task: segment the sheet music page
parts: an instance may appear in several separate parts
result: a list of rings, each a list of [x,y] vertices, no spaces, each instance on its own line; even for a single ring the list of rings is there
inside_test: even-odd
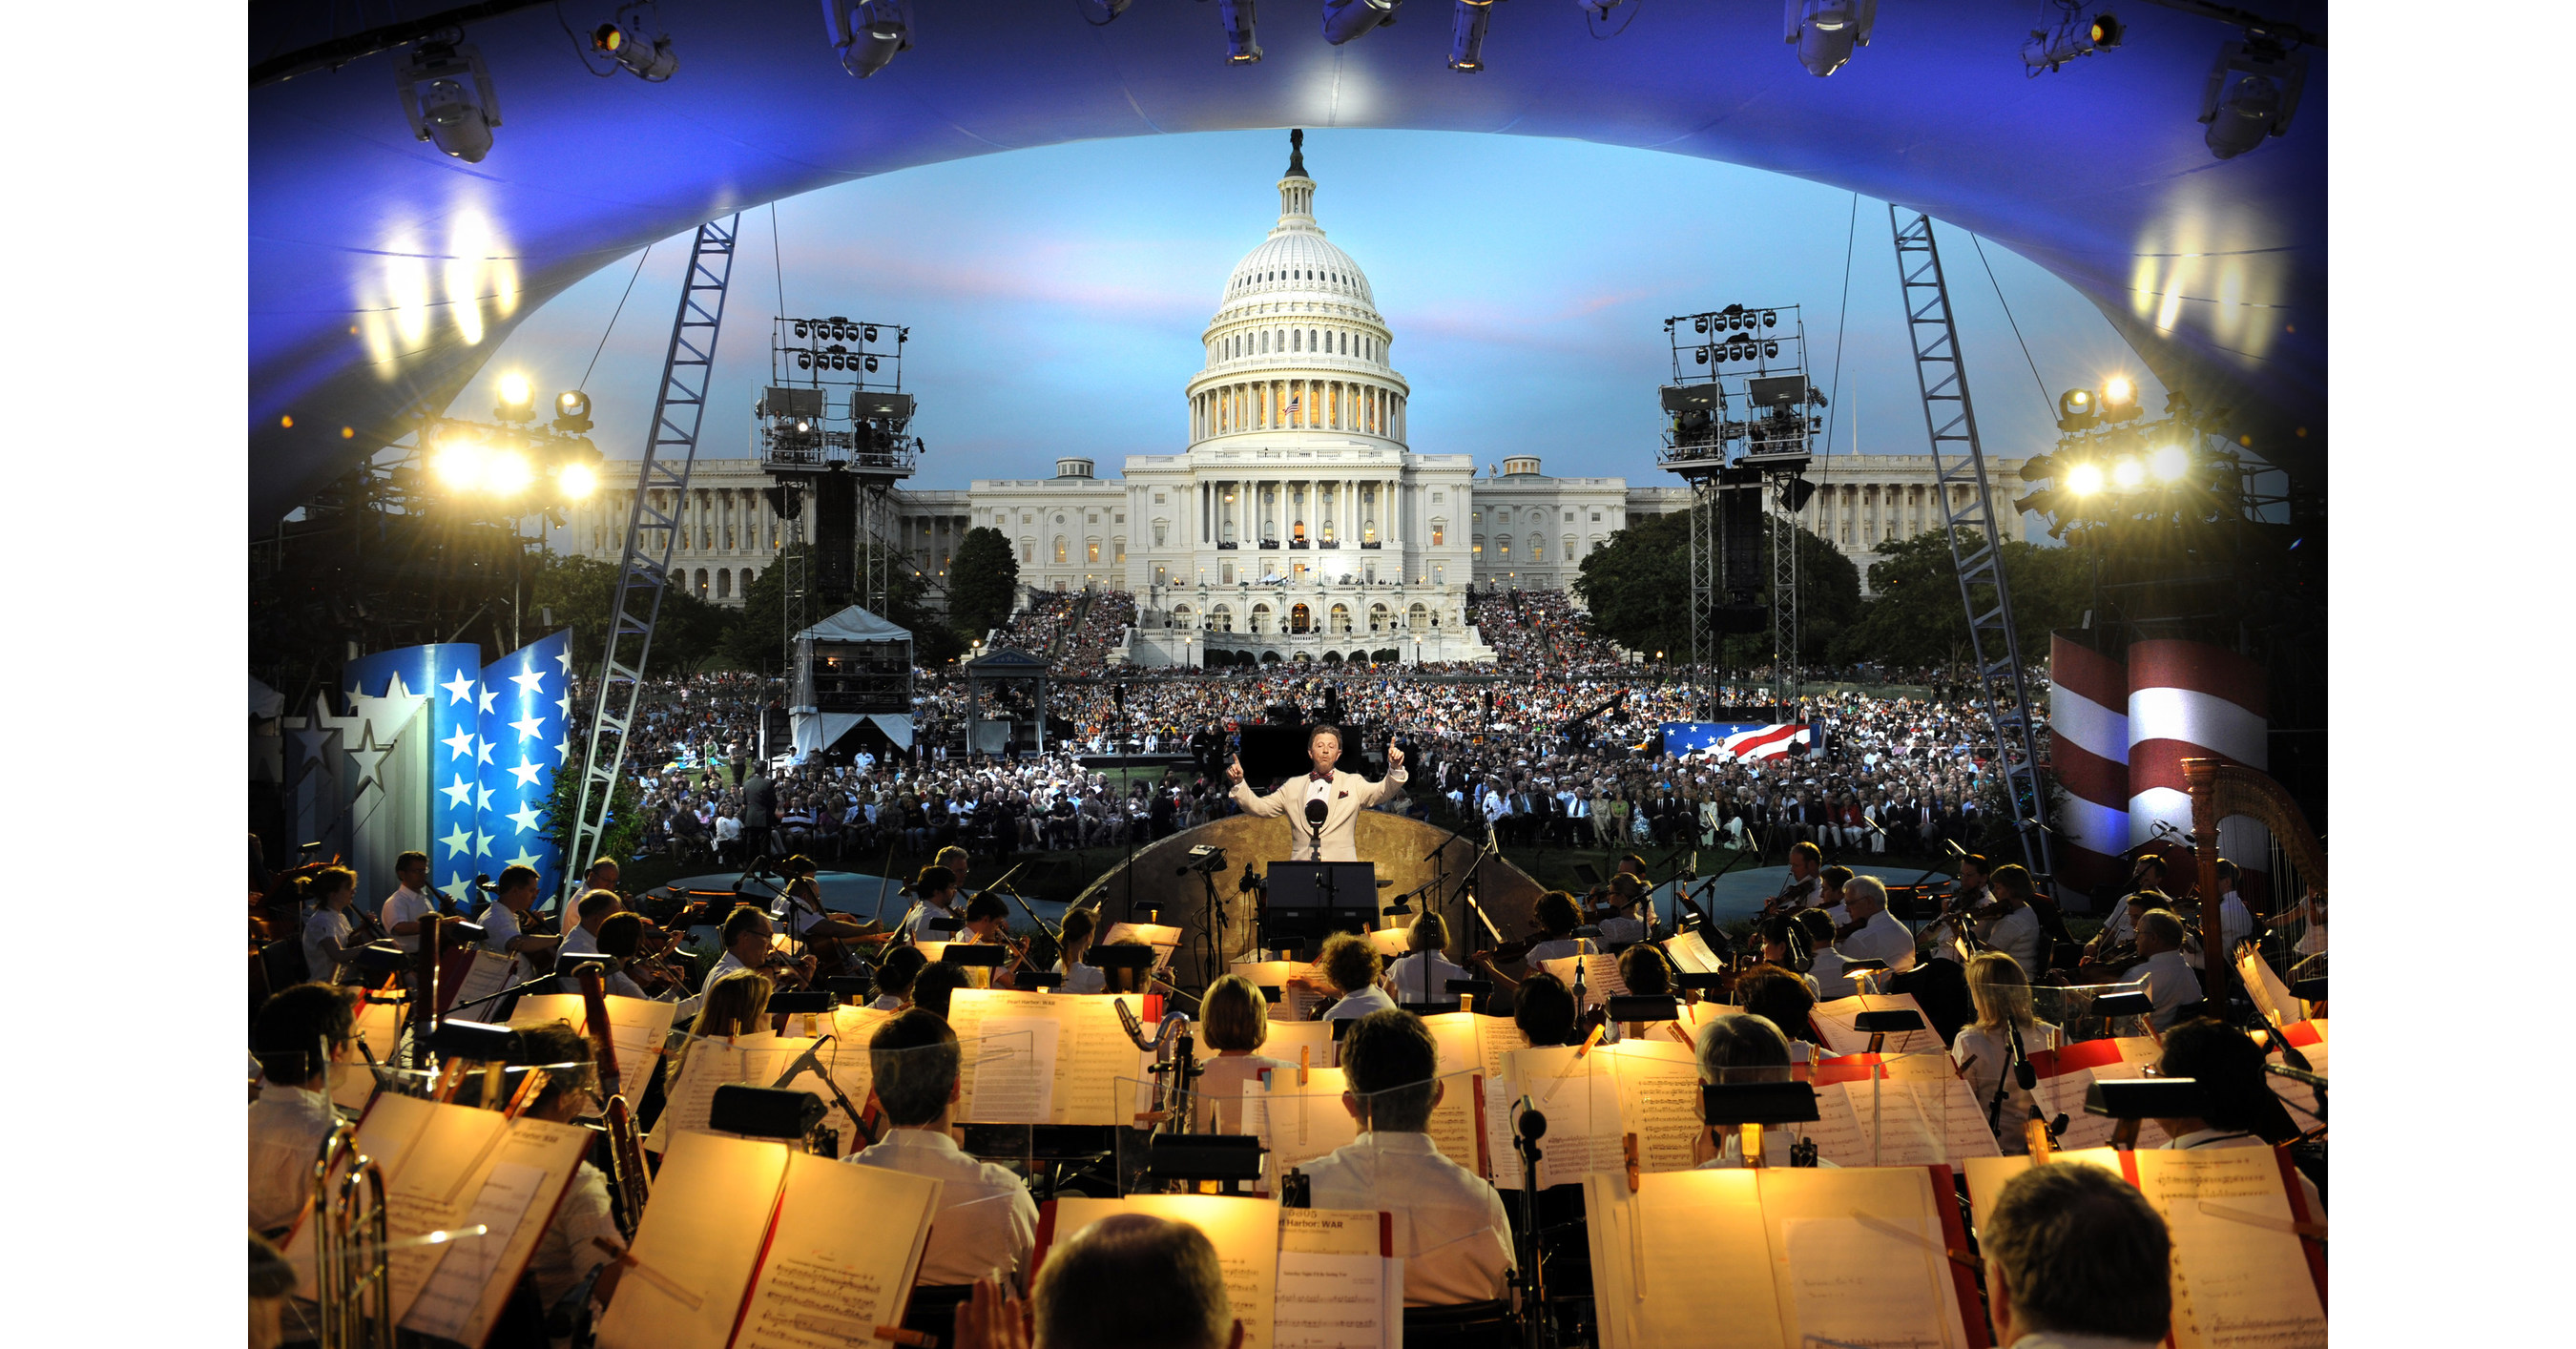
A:
[[[1625,996],[1629,990],[1618,972],[1615,957],[1597,954],[1542,960],[1540,964],[1545,971],[1559,978],[1571,989],[1577,984],[1576,967],[1583,966],[1584,987],[1583,1006],[1587,1008],[1602,1006],[1609,996]]]
[[[1596,1285],[1609,1292],[1598,1271],[1615,1264],[1622,1274],[1616,1283],[1621,1305],[1600,1307],[1605,1323],[1615,1311],[1622,1317],[1623,1349],[1686,1345],[1718,1349],[1778,1349],[1784,1342],[1782,1320],[1770,1292],[1772,1277],[1757,1172],[1737,1168],[1644,1174],[1634,1195],[1627,1194],[1623,1177],[1599,1177],[1587,1189],[1587,1200],[1602,1196],[1619,1219],[1608,1232],[1596,1217],[1592,1239]]]
[[[842,1349],[875,1343],[875,1327],[899,1324],[939,1202],[942,1182],[889,1169],[843,1165],[809,1154],[790,1155],[770,1240],[743,1311],[734,1349]]]
[[[1479,1154],[1477,1124],[1477,1100],[1482,1090],[1480,1079],[1474,1073],[1460,1073],[1440,1078],[1441,1094],[1424,1129],[1435,1147],[1443,1156],[1472,1173],[1480,1173],[1483,1168]]]
[[[484,1235],[433,1248],[439,1257],[435,1268],[401,1325],[407,1330],[452,1340],[466,1340],[466,1327],[501,1264],[505,1248],[517,1234],[546,1178],[544,1170],[515,1162],[494,1164],[462,1218],[462,1225],[484,1224],[490,1230]]]
[[[611,1025],[611,1037],[620,1066],[621,1090],[632,1098],[639,1098],[654,1061],[668,1039],[678,1008],[678,1004],[610,995],[603,998]],[[589,1031],[585,1002],[580,995],[534,994],[521,996],[507,1024],[515,1028],[561,1021],[588,1035]]]
[[[491,1233],[448,1250],[434,1277],[445,1277],[458,1252],[475,1247],[480,1283],[468,1290],[475,1298],[464,1303],[463,1329],[450,1337],[467,1344],[481,1344],[506,1306],[516,1282],[525,1271],[581,1162],[587,1157],[594,1134],[580,1126],[520,1118],[501,1134],[477,1173],[456,1194],[475,1203],[458,1221],[466,1225],[485,1221],[480,1204],[506,1204],[506,1197],[492,1194],[490,1178],[506,1167],[534,1176],[535,1192],[512,1228],[490,1221]]]
[[[469,1005],[494,996],[512,986],[517,960],[514,956],[478,947],[473,950],[473,958],[448,1005],[452,1008]],[[467,1019],[490,1021],[497,1004],[473,1007]]]
[[[1594,1056],[1603,1057],[1617,1085],[1623,1130],[1638,1133],[1640,1166],[1642,1171],[1673,1171],[1693,1168],[1693,1142],[1703,1127],[1700,1119],[1697,1064],[1692,1051],[1671,1043],[1637,1039],[1595,1049]]]
[[[1826,1084],[1816,1088],[1819,1120],[1787,1126],[1796,1136],[1816,1143],[1820,1160],[1830,1161],[1841,1167],[1863,1167],[1871,1165],[1870,1139],[1863,1120],[1854,1113],[1849,1095],[1840,1089],[1843,1084]]]
[[[385,1175],[391,1177],[401,1167],[430,1121],[442,1108],[426,1099],[388,1094],[371,1103],[359,1124],[358,1151],[374,1160]],[[314,1299],[314,1226],[309,1212],[295,1224],[282,1250],[298,1274],[297,1297]],[[345,1164],[334,1169],[334,1180],[347,1173]],[[400,1236],[404,1230],[389,1223],[389,1232]]]
[[[1338,1067],[1338,1045],[1332,1038],[1330,1023],[1314,1021],[1268,1021],[1266,1039],[1257,1051],[1261,1055],[1295,1065],[1299,1060],[1299,1048],[1307,1049],[1310,1067]]]
[[[1836,1159],[1840,1165],[1908,1166],[1955,1163],[1971,1156],[2001,1156],[2000,1146],[1960,1080],[1889,1079],[1837,1082],[1822,1090],[1842,1095],[1859,1130],[1857,1162]]]
[[[2287,985],[2266,961],[2257,952],[2249,951],[2236,960],[2239,982],[2249,996],[2272,1021],[2284,1027],[2305,1019],[2305,1008],[2291,993]]]
[[[1289,1168],[1328,1154],[1358,1137],[1358,1124],[1341,1102],[1348,1080],[1340,1069],[1313,1068],[1304,1087],[1297,1084],[1295,1071],[1273,1072],[1265,1092],[1259,1078],[1246,1081],[1246,1130],[1262,1137],[1271,1192],[1279,1190],[1279,1178]]]
[[[1691,973],[1716,973],[1722,970],[1723,962],[1718,959],[1699,931],[1693,930],[1664,940],[1659,944],[1680,970]]]
[[[707,1130],[715,1089],[728,1083],[770,1087],[787,1066],[814,1044],[812,1040],[764,1034],[740,1036],[730,1045],[721,1037],[702,1037],[691,1040],[677,1073],[666,1088],[665,1107],[643,1145],[654,1150],[666,1150],[678,1132]]]
[[[2089,1114],[2083,1109],[2086,1096],[2094,1080],[2130,1080],[2143,1076],[2143,1065],[2125,1062],[2078,1069],[2041,1079],[2033,1094],[2043,1112],[2053,1119],[2062,1112],[2069,1121],[2058,1142],[2062,1149],[2089,1149],[2109,1146],[2118,1121],[2109,1117]],[[2171,1137],[2154,1119],[2143,1120],[2136,1145],[2140,1149],[2161,1149]]]
[[[1275,1344],[1281,1349],[1339,1349],[1343,1346],[1389,1345],[1402,1308],[1401,1261],[1384,1258],[1383,1220],[1377,1211],[1281,1209],[1278,1266],[1274,1305]]]
[[[980,1037],[973,1042],[975,1090],[962,1098],[964,1115],[980,1123],[1045,1123],[1051,1120],[1060,1023],[1052,1018],[993,1015],[983,1018]]]
[[[1923,1011],[1912,996],[1907,994],[1856,995],[1819,1003],[1810,1016],[1827,1052],[1835,1056],[1867,1052],[1871,1036],[1855,1029],[1855,1017],[1862,1011],[1910,1011],[1921,1017]],[[1882,1054],[1937,1053],[1944,1049],[1937,1033],[1930,1029],[1930,1019],[1925,1017],[1922,1029],[1887,1036],[1881,1050]]]
[[[1056,1241],[1064,1241],[1098,1219],[1122,1212],[1140,1212],[1196,1226],[1208,1237],[1217,1252],[1232,1314],[1245,1325],[1244,1349],[1271,1349],[1280,1241],[1280,1206],[1273,1200],[1223,1196],[1175,1195],[1132,1195],[1122,1199],[1061,1198],[1054,1201]]]
[[[1965,1345],[1965,1324],[1955,1285],[1948,1275],[1938,1205],[1955,1202],[1946,1195],[1936,1196],[1927,1170],[1919,1168],[1844,1169],[1774,1168],[1747,1173],[1757,1177],[1781,1316],[1788,1322],[1783,1343],[1806,1346],[1816,1339],[1907,1349]],[[1865,1216],[1913,1237],[1884,1232],[1857,1221]],[[1866,1280],[1859,1288],[1846,1282],[1856,1274]]]
[[[387,1167],[385,1179],[389,1235],[400,1238],[461,1226],[463,1212],[476,1196],[463,1184],[494,1150],[508,1122],[499,1112],[431,1103],[433,1112],[398,1167]],[[441,1246],[415,1246],[392,1251],[388,1256],[397,1325],[406,1317],[447,1249]]]
[[[2031,1161],[2024,1155],[1967,1159],[1960,1172],[1968,1182],[1972,1203],[1972,1215],[1978,1231],[1983,1229],[2000,1189],[2013,1177],[2028,1169]],[[2092,1165],[2125,1179],[2117,1150],[2109,1148],[2092,1148],[2052,1153],[2052,1163]]]
[[[2294,1216],[2271,1148],[2248,1147],[2135,1153],[2140,1189],[2167,1221],[2174,1251],[2173,1338],[2176,1349],[2326,1349],[2328,1324],[2298,1237],[2263,1223],[2287,1224]]]
[[[1579,1182],[1586,1173],[1596,1171],[1624,1172],[1619,1087],[1604,1058],[1575,1058],[1576,1048],[1560,1046],[1519,1050],[1507,1055],[1513,1084],[1547,1120],[1548,1127],[1540,1145],[1539,1188]],[[1518,1173],[1517,1154],[1509,1170]]]
[[[1008,1047],[987,1043],[980,1053],[968,1052],[961,1076],[965,1120],[977,1122],[1121,1125],[1132,1123],[1135,1102],[1120,1090],[1120,1083],[1140,1080],[1140,1054],[1126,1034],[1116,1007],[1121,1001],[1140,1013],[1138,995],[1064,995],[1030,991],[990,989],[960,990],[952,996],[950,1023],[963,1043],[997,1037],[996,1023],[1046,1021],[1053,1026],[1043,1099],[1046,1112],[1032,1120],[989,1115],[986,1100],[1014,1109],[1027,1109],[1029,1085],[1023,1080],[999,1097],[983,1097],[979,1059],[1009,1064],[1011,1054],[1040,1052],[1036,1035],[1019,1035],[1027,1026],[1017,1026]]]
[[[772,1222],[790,1152],[782,1143],[689,1131],[672,1139],[630,1252],[659,1278],[641,1277],[641,1270],[628,1269],[597,1329],[598,1349],[725,1349]]]

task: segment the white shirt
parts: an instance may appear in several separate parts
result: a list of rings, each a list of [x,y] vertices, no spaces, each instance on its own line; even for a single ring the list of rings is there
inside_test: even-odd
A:
[[[1377,1011],[1396,1008],[1396,1002],[1382,988],[1371,986],[1343,995],[1326,1013],[1323,1020],[1330,1021],[1355,1019]]]
[[[750,968],[745,965],[728,949],[710,970],[699,991],[702,998],[723,978]]]
[[[1830,947],[1815,950],[1808,980],[1820,1002],[1856,995],[1860,990],[1856,982],[1843,975],[1844,957]]]
[[[1537,971],[1543,961],[1597,953],[1597,949],[1588,938],[1563,938],[1538,942],[1531,947],[1524,957],[1523,963],[1528,970]]]
[[[425,894],[406,888],[400,888],[382,903],[380,919],[383,926],[389,933],[401,922],[415,922],[433,910]],[[406,952],[417,953],[419,949],[419,935],[415,933],[406,935],[398,935],[393,938]]]
[[[1079,963],[1069,966],[1061,959],[1055,964],[1055,972],[1063,976],[1063,983],[1057,991],[1066,994],[1097,994],[1105,991],[1105,970],[1099,967]]]
[[[1625,916],[1616,916],[1599,919],[1598,925],[1604,945],[1627,945],[1645,940],[1647,935],[1646,924],[1642,918]]]
[[[564,937],[558,949],[558,955],[599,954],[595,933],[577,924],[564,933]]]
[[[1979,935],[1995,948],[2013,957],[2026,975],[2035,978],[2044,971],[2041,955],[2044,939],[2035,908],[2024,903],[2011,913],[1984,926]]]
[[[1959,1065],[1980,1113],[1993,1102],[1994,1091],[2011,1056],[2008,1037],[1971,1025],[1960,1029],[1951,1049],[1951,1058]],[[2021,1123],[2029,1118],[2031,1095],[2015,1083],[2007,1087],[2003,1107],[1995,1116],[1998,1141],[2006,1155],[2020,1155],[2028,1149]],[[2049,1023],[2037,1022],[2023,1030],[2021,1037],[2025,1054],[2051,1048],[2056,1044],[2057,1028]]]
[[[1314,1208],[1375,1211],[1392,1213],[1397,1256],[1403,1258],[1407,1306],[1442,1305],[1502,1298],[1513,1263],[1509,1219],[1494,1186],[1439,1153],[1426,1133],[1362,1132],[1355,1141],[1304,1165]]]
[[[1033,1248],[1038,1211],[1024,1184],[1005,1168],[979,1161],[961,1150],[946,1132],[897,1127],[886,1139],[847,1158],[849,1164],[872,1166],[941,1180],[940,1202],[916,1281],[917,1285],[949,1286],[973,1284],[999,1269],[1010,1275],[1024,1271]]]
[[[2221,908],[2222,935],[2227,951],[2233,952],[2239,942],[2249,938],[2253,931],[2253,917],[2244,902],[2233,890],[2223,892]]]
[[[351,933],[351,925],[345,913],[318,908],[305,920],[302,939],[309,979],[316,982],[339,983],[340,963],[336,951],[348,945]]]
[[[507,953],[511,942],[525,935],[520,914],[495,901],[480,919],[486,928],[485,949]],[[519,955],[516,960],[512,977],[514,982],[523,982],[536,976],[538,972],[525,955]]]
[[[592,1242],[595,1236],[624,1244],[613,1217],[605,1174],[586,1161],[578,1165],[576,1175],[534,1253],[528,1269],[542,1305],[549,1309],[594,1268],[608,1260],[608,1254]]]
[[[1447,960],[1440,951],[1411,953],[1395,961],[1389,971],[1388,980],[1399,1003],[1458,1003],[1461,996],[1447,991],[1447,980],[1476,978],[1474,973]]]
[[[2202,990],[2200,982],[2180,951],[2165,951],[2149,957],[2139,968],[2139,977],[2132,982],[2145,990],[2152,1004],[2152,1025],[2159,1031],[2169,1029],[2177,1019],[2180,1007],[2201,1000]]]
[[[1834,948],[1847,960],[1876,959],[1886,961],[1888,974],[1904,973],[1915,966],[1915,948],[1913,935],[1886,911],[1882,909],[1870,917],[1860,930],[1837,942]]]
[[[944,919],[960,917],[960,912],[925,901],[913,908],[909,927],[912,938],[915,942],[933,940],[944,941],[957,939],[961,934],[929,930],[927,924],[934,919]]]
[[[309,1197],[320,1145],[338,1123],[336,1114],[326,1094],[263,1078],[260,1098],[248,1106],[248,1227],[267,1232],[294,1222]]]

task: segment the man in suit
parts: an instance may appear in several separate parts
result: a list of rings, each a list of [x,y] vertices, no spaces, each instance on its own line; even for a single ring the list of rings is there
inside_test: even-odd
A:
[[[1228,763],[1232,799],[1244,812],[1262,818],[1286,816],[1291,826],[1291,860],[1357,861],[1355,820],[1358,811],[1391,799],[1407,779],[1402,749],[1389,745],[1387,774],[1381,782],[1372,783],[1360,775],[1338,771],[1334,766],[1341,755],[1342,736],[1338,727],[1327,724],[1311,728],[1308,735],[1309,774],[1288,779],[1267,796],[1256,795],[1244,781],[1239,756]],[[1306,803],[1321,800],[1328,810],[1320,832],[1321,853],[1315,853],[1315,835],[1306,821]]]
[[[776,788],[765,762],[751,765],[751,776],[743,785],[742,832],[747,851],[756,859],[777,855],[775,830],[778,820]]]

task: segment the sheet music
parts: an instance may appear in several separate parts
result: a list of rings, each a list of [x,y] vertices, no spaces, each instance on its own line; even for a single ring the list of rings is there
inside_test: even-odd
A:
[[[620,1067],[620,1091],[633,1099],[641,1097],[655,1059],[668,1039],[678,1008],[676,1004],[611,995],[602,998],[610,1023],[610,1036]],[[561,1021],[588,1035],[590,1031],[585,1000],[579,994],[530,994],[521,996],[507,1023],[516,1028]]]
[[[2084,1101],[2094,1080],[2130,1080],[2144,1076],[2142,1065],[2125,1062],[2083,1068],[2041,1079],[2033,1094],[2043,1112],[2052,1119],[2063,1112],[2069,1121],[2057,1144],[2062,1149],[2084,1149],[2110,1146],[2118,1120],[2084,1112]],[[2154,1119],[2144,1119],[2136,1144],[2139,1149],[2163,1148],[2172,1138]]]
[[[517,965],[516,957],[477,946],[473,952],[473,958],[448,1006],[452,1008],[468,1006],[494,996],[512,986]],[[472,1007],[469,1019],[489,1021],[498,1004]]]
[[[1953,1342],[1942,1305],[1941,1234],[1936,1226],[1926,1233],[1920,1219],[1910,1223],[1880,1219],[1921,1235],[1918,1243],[1855,1218],[1795,1218],[1784,1221],[1786,1277],[1793,1293],[1796,1324],[1802,1344],[1864,1345],[1874,1349],[1949,1349]]]
[[[1440,1079],[1441,1093],[1424,1131],[1437,1150],[1451,1161],[1473,1173],[1481,1173],[1484,1168],[1479,1154],[1477,1126],[1477,1099],[1481,1091],[1481,1078],[1471,1073],[1445,1075]]]
[[[1860,1160],[1834,1157],[1839,1165],[1907,1166],[1957,1163],[1968,1157],[2002,1155],[1996,1139],[1960,1079],[1937,1080],[1889,1078],[1835,1083],[1823,1090],[1841,1095],[1857,1127],[1856,1149]]]
[[[1612,1048],[1606,1059],[1618,1086],[1623,1130],[1638,1134],[1640,1169],[1649,1172],[1689,1170],[1695,1165],[1693,1143],[1704,1127],[1700,1118],[1697,1066],[1689,1051],[1675,1045],[1633,1040]]]
[[[1307,1051],[1310,1067],[1338,1067],[1338,1045],[1332,1036],[1330,1023],[1314,1021],[1268,1021],[1267,1036],[1258,1051],[1261,1055],[1295,1065],[1298,1061],[1301,1047]]]
[[[813,1045],[813,1040],[764,1034],[740,1036],[730,1045],[721,1037],[702,1037],[691,1040],[666,1092],[665,1107],[643,1145],[657,1151],[666,1150],[676,1132],[707,1130],[715,1089],[728,1083],[770,1087],[786,1067]]]
[[[1390,1345],[1399,1334],[1403,1301],[1401,1261],[1384,1257],[1384,1222],[1377,1211],[1281,1209],[1274,1313],[1275,1343],[1282,1349],[1340,1349],[1344,1346]]]
[[[1836,1056],[1867,1052],[1871,1036],[1856,1029],[1855,1018],[1862,1011],[1910,1011],[1921,1017],[1923,1011],[1911,995],[1903,994],[1854,995],[1818,1004],[1810,1015],[1828,1053]],[[1939,1053],[1944,1047],[1925,1016],[1922,1029],[1886,1036],[1881,1052],[1886,1054]]]
[[[1619,1088],[1605,1058],[1576,1059],[1573,1046],[1518,1050],[1508,1056],[1515,1086],[1549,1122],[1542,1142],[1537,1184],[1542,1188],[1578,1182],[1590,1171],[1624,1172]],[[1517,1156],[1511,1169],[1517,1181]]]
[[[965,1119],[977,1122],[1131,1125],[1138,1106],[1134,1084],[1145,1079],[1146,1057],[1127,1036],[1117,1010],[1122,1001],[1134,1012],[1140,1001],[1137,995],[1066,995],[994,989],[960,990],[952,996],[950,1023],[963,1044],[994,1037],[993,1027],[1004,1021],[1044,1021],[1055,1027],[1044,1114],[1033,1120],[994,1117],[986,1113],[988,1099],[1009,1105],[1014,1099],[1007,1090],[1001,1098],[984,1097],[979,1061],[997,1052],[994,1045],[967,1052],[961,1076]],[[1021,1082],[1018,1107],[1024,1110],[1028,1085]],[[1039,1051],[1035,1038],[1027,1039],[1027,1052]]]
[[[1164,976],[1183,934],[1183,929],[1175,926],[1121,922],[1112,925],[1095,945],[1102,946],[1134,943],[1146,945],[1154,949],[1153,976]]]
[[[937,1180],[880,1168],[844,1166],[810,1155],[791,1155],[767,1251],[744,1306],[733,1349],[842,1349],[875,1343],[875,1326],[899,1324],[942,1188]],[[864,1223],[849,1220],[857,1212],[868,1215]]]
[[[2267,1148],[2209,1148],[2137,1154],[2140,1189],[2165,1218],[2174,1244],[2173,1336],[2176,1349],[2326,1349],[2326,1318],[2297,1235],[2260,1224],[2260,1219],[2287,1224],[2293,1216],[2274,1154]]]
[[[1245,1081],[1245,1129],[1263,1139],[1270,1190],[1275,1193],[1286,1170],[1330,1153],[1357,1138],[1359,1125],[1342,1103],[1342,1094],[1348,1089],[1346,1076],[1339,1069],[1313,1068],[1306,1086],[1297,1085],[1295,1072],[1273,1073],[1266,1087],[1260,1078]]]
[[[1605,1328],[1604,1349],[1654,1349],[1687,1344],[1699,1349],[1780,1349],[1785,1332],[1771,1290],[1773,1274],[1760,1197],[1763,1172],[1722,1169],[1651,1174],[1641,1177],[1638,1191],[1630,1196],[1621,1177],[1602,1176],[1587,1184],[1587,1209],[1594,1214],[1591,1237],[1598,1306]]]
[[[432,1248],[438,1264],[401,1324],[408,1330],[453,1340],[462,1339],[476,1309],[544,1181],[545,1173],[541,1168],[516,1163],[496,1163],[461,1219],[459,1226],[485,1225],[487,1234]]]
[[[1586,955],[1543,960],[1539,963],[1545,971],[1556,976],[1571,989],[1577,984],[1576,967],[1582,965],[1584,986],[1583,1005],[1587,1008],[1603,1006],[1609,996],[1627,996],[1628,988],[1618,971],[1616,958],[1606,954],[1595,953]]]
[[[1660,945],[1673,960],[1677,968],[1687,973],[1717,973],[1722,971],[1723,965],[1698,930],[1692,930],[1664,940]]]
[[[1051,1116],[1060,1023],[1048,1018],[995,1016],[984,1019],[982,1036],[975,1042],[976,1088],[966,1113],[979,1122],[1016,1123],[1046,1123]]]

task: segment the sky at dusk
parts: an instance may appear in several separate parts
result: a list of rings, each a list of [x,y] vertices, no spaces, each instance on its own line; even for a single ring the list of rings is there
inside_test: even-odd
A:
[[[1435,132],[1309,131],[1305,147],[1320,226],[1363,267],[1394,337],[1390,358],[1411,385],[1410,444],[1414,452],[1541,455],[1548,473],[1677,482],[1657,469],[1658,387],[1671,373],[1662,319],[1727,305],[1803,306],[1815,381],[1836,386],[1832,452],[1925,453],[1926,431],[1905,336],[1886,204],[1792,178],[1692,158],[1571,141]],[[1200,338],[1234,262],[1261,242],[1277,215],[1285,132],[1229,132],[1090,142],[955,161],[830,188],[778,204],[774,252],[769,208],[745,213],[701,455],[744,457],[783,279],[787,312],[910,325],[904,386],[919,398],[920,488],[965,487],[972,478],[1051,476],[1057,455],[1091,455],[1107,477],[1128,453],[1176,453],[1187,444],[1183,384],[1203,364]],[[2122,370],[2138,378],[2151,414],[2163,391],[2093,306],[2035,264],[1947,227],[1939,235],[1987,453],[2026,456],[2052,443],[2054,392]],[[688,243],[686,234],[597,272],[525,318],[452,408],[478,417],[500,373],[524,370],[542,392],[576,385],[633,276],[636,283],[589,380],[600,447],[614,459],[640,453]],[[2038,367],[2037,382],[1997,297],[1998,286]]]

